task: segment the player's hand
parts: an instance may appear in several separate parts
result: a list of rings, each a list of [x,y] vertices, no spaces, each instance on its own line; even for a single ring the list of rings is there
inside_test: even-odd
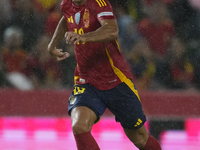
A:
[[[63,60],[69,57],[71,55],[67,52],[62,52],[62,49],[57,49],[54,47],[55,48],[51,48],[51,46],[48,46],[48,50],[50,54],[53,58],[54,60],[59,61]]]
[[[84,37],[83,36],[73,32],[66,32],[65,35],[66,43],[70,44],[73,43],[74,43],[75,46],[77,43],[84,43],[85,41]]]

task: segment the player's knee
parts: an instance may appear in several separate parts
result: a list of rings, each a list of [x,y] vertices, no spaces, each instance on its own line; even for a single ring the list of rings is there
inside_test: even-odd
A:
[[[128,130],[126,129],[124,130],[127,136],[132,142],[134,145],[140,149],[144,148],[148,140],[149,136],[147,132],[146,131],[145,127],[140,128],[142,129],[136,130]]]
[[[81,107],[78,107],[74,108],[71,114],[72,128],[74,134],[79,134],[83,133],[88,132],[90,131],[96,119],[97,118],[95,113],[91,110],[89,108],[80,106]]]
[[[77,122],[73,122],[72,125],[72,129],[74,134],[79,134],[83,133],[88,132],[90,131],[92,127],[89,125],[91,124],[89,124],[85,121],[75,121]]]
[[[136,147],[140,149],[144,148],[146,144],[147,141],[145,137],[140,137],[140,138],[132,140],[131,140]]]

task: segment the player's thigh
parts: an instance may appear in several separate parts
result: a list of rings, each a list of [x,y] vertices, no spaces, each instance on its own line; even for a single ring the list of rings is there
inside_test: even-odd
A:
[[[74,108],[71,113],[71,118],[72,128],[74,133],[78,134],[90,131],[93,125],[97,119],[97,117],[95,113],[89,108],[85,106],[78,106]]]
[[[90,119],[96,118],[96,119],[93,123],[100,119],[101,114],[102,115],[106,108],[105,104],[99,98],[95,90],[96,90],[94,87],[88,84],[83,84],[85,85],[78,85],[74,86],[74,89],[69,99],[68,104],[68,112],[72,119],[72,122],[76,123],[78,121],[84,120],[88,117]]]
[[[109,101],[108,108],[115,116],[116,117],[116,121],[119,121],[124,129],[129,129],[134,130],[138,129],[142,127],[146,121],[146,116],[145,116],[143,111],[141,102],[136,89],[135,89],[134,85],[130,79],[130,82],[120,84],[113,92],[113,99],[115,100]]]

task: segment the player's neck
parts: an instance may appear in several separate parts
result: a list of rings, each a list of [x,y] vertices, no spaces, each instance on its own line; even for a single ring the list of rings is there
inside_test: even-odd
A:
[[[75,5],[80,6],[84,4],[87,0],[71,0],[73,1]]]

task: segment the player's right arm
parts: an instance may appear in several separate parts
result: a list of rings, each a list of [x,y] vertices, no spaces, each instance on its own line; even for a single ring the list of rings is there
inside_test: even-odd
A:
[[[67,52],[62,52],[62,49],[57,49],[56,47],[59,42],[64,38],[65,34],[68,30],[67,22],[66,21],[64,17],[64,15],[60,20],[55,31],[53,36],[49,44],[47,49],[51,55],[56,61],[60,61],[66,59],[68,56],[69,58],[69,53]]]

